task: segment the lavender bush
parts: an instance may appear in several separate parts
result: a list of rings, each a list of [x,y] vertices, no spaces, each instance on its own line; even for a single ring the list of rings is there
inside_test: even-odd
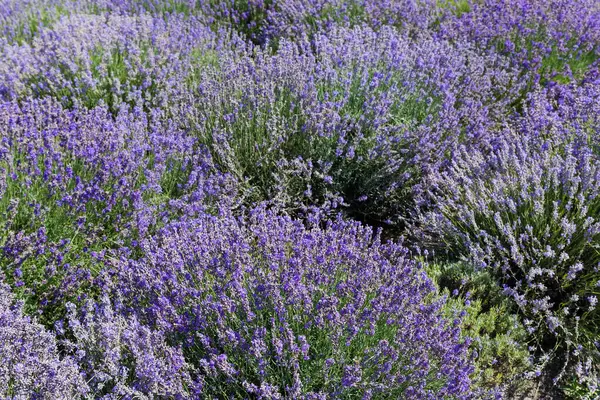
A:
[[[470,2],[468,12],[463,13],[457,18],[449,18],[441,24],[440,32],[444,37],[462,39],[466,36],[483,49],[508,56],[522,69],[524,75],[533,82],[551,79],[563,82],[580,79],[591,69],[597,69],[599,48],[598,23],[600,10],[596,1],[577,1],[561,0],[548,2],[531,0],[516,1],[494,0]]]
[[[252,212],[248,221],[235,218],[208,216],[167,226],[159,235],[143,243],[145,257],[117,265],[114,291],[122,293],[126,308],[140,320],[168,334],[171,339],[182,346],[187,361],[197,368],[197,381],[205,397],[254,395],[263,398],[320,398],[385,397],[424,398],[444,396],[464,397],[469,394],[471,366],[468,356],[468,343],[460,338],[459,320],[448,322],[439,313],[443,302],[430,299],[433,288],[421,265],[410,260],[406,249],[396,244],[383,244],[371,230],[354,223],[335,221],[321,229],[316,226],[305,228],[301,222],[277,216],[259,209]]]
[[[426,39],[414,43],[389,27],[378,30],[360,27],[351,29],[341,28],[317,36],[311,41],[281,41],[278,53],[254,48],[252,57],[242,54],[220,55],[218,65],[200,74],[198,90],[180,113],[211,151],[217,163],[243,183],[246,196],[252,200],[268,200],[292,211],[302,210],[311,205],[334,208],[345,205],[354,217],[377,224],[399,223],[411,196],[410,186],[418,184],[422,171],[446,157],[446,153],[460,142],[479,141],[486,132],[485,127],[493,126],[506,116],[513,100],[510,88],[519,86],[516,73],[504,64],[504,59],[493,56],[479,56],[466,44],[458,46]]]
[[[210,173],[210,160],[203,151],[195,146],[193,139],[165,124],[150,122],[142,111],[128,112],[124,110],[115,117],[103,106],[90,111],[79,110],[69,111],[49,99],[18,104],[7,102],[0,105],[0,129],[3,133],[0,157],[0,194],[0,220],[3,232],[0,242],[2,248],[0,269],[5,273],[6,279],[37,313],[43,311],[42,318],[57,319],[55,307],[63,308],[64,301],[88,287],[106,262],[107,252],[124,247],[134,247],[137,240],[151,233],[153,227],[172,217],[205,209],[211,201],[204,201],[226,188],[227,177]]]
[[[4,46],[2,63],[0,69],[3,80],[0,93],[6,100],[51,96],[59,100],[68,108],[79,107],[91,108],[101,103],[107,105],[115,114],[122,103],[147,109],[165,108],[168,103],[176,101],[177,95],[184,90],[182,76],[188,73],[190,53],[206,51],[215,45],[216,39],[209,29],[193,20],[185,20],[177,16],[170,18],[168,22],[147,16],[93,15],[80,14],[60,19],[50,28],[42,29],[29,46]]]
[[[597,156],[586,144],[575,138],[566,143],[510,137],[496,143],[493,149],[476,151],[472,149],[455,154],[448,170],[434,179],[433,190],[437,208],[425,216],[427,228],[440,233],[448,248],[468,256],[478,268],[491,268],[505,294],[514,301],[531,336],[530,347],[539,354],[543,364],[558,360],[562,368],[556,380],[573,365],[580,378],[594,382],[598,357],[597,305],[598,262],[597,243],[598,175]]]
[[[119,303],[104,296],[98,302],[86,301],[79,309],[72,303],[67,304],[68,311],[66,321],[61,320],[56,325],[56,330],[69,339],[62,339],[63,346],[71,353],[87,383],[92,398],[114,397],[121,398],[189,398],[193,385],[189,372],[189,368],[180,349],[169,346],[165,339],[165,335],[159,330],[153,330],[141,324],[134,318],[126,318],[115,311]]]

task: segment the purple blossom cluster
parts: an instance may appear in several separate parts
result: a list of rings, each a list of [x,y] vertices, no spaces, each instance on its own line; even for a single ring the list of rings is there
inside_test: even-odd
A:
[[[555,387],[566,384],[594,393],[599,384],[600,191],[600,7],[596,0],[328,0],[0,0],[0,397],[12,399],[256,398],[261,399],[457,399],[515,397],[507,388],[515,383],[547,376]],[[490,388],[478,375],[484,362],[501,371],[516,371],[496,360],[494,353],[518,357],[505,349],[482,348],[494,334],[511,344],[511,334],[488,325],[513,326],[531,362],[538,370],[523,370]],[[441,277],[456,264],[486,276],[483,289],[461,294],[472,282]],[[496,293],[503,298],[502,308],[495,308]]]
[[[79,374],[85,377],[88,387],[87,397],[98,398],[189,398],[189,389],[194,383],[190,376],[190,368],[180,348],[169,345],[162,331],[152,329],[141,323],[134,317],[124,317],[117,309],[118,299],[110,299],[106,295],[96,302],[89,300],[85,302],[78,308],[72,303],[67,304],[67,318],[56,323],[56,332],[64,337],[72,334],[72,338],[62,340],[65,351],[71,354],[79,369]]]
[[[196,53],[202,54],[219,45],[216,35],[195,19],[189,20],[175,16],[166,21],[148,16],[75,14],[61,18],[48,28],[41,28],[37,35],[26,45],[7,45],[2,47],[2,58],[0,95],[6,100],[52,96],[69,108],[78,107],[91,108],[101,103],[107,105],[113,112],[117,112],[121,104],[141,107],[145,110],[165,109],[169,103],[175,103],[185,89],[185,80],[181,77],[189,74],[191,58]]]
[[[138,109],[130,111],[124,110],[114,117],[105,106],[88,110],[66,110],[51,99],[25,101],[20,105],[14,102],[5,102],[0,107],[0,128],[3,133],[0,151],[0,211],[2,215],[2,269],[6,276],[6,282],[12,285],[43,318],[55,319],[55,308],[93,282],[94,275],[103,268],[110,251],[124,247],[135,247],[137,241],[149,234],[154,227],[179,216],[191,215],[214,206],[215,201],[210,198],[234,189],[227,176],[213,172],[209,155],[195,144],[194,140],[170,123],[148,121],[149,116]]]

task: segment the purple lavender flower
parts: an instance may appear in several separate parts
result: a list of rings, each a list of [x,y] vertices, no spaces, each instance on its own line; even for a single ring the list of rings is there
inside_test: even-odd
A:
[[[116,313],[110,299],[105,297],[98,303],[88,302],[78,310],[73,304],[68,304],[68,326],[75,339],[62,342],[73,354],[92,391],[97,395],[101,393],[116,396],[149,396],[185,397],[189,395],[188,389],[194,385],[189,375],[189,368],[180,350],[168,345],[162,332],[142,325],[134,318],[126,318]]]
[[[72,399],[86,394],[89,390],[85,380],[74,360],[70,357],[61,357],[57,348],[55,337],[36,321],[22,313],[22,304],[15,301],[14,297],[10,290],[4,283],[0,283],[0,396],[4,398],[38,398]]]

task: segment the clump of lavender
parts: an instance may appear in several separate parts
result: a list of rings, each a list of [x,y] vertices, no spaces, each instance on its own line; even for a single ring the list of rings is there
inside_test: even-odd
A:
[[[7,44],[30,44],[34,37],[44,28],[49,27],[63,16],[83,10],[82,5],[86,2],[76,2],[72,0],[2,0],[0,3],[0,36],[6,39]]]
[[[274,39],[285,37],[293,39],[306,35],[310,36],[327,31],[336,26],[352,27],[357,26],[370,27],[376,29],[387,26],[392,26],[411,36],[426,36],[430,34],[427,30],[434,24],[443,13],[437,2],[429,0],[411,1],[402,0],[393,2],[376,0],[370,1],[344,1],[336,0],[332,1],[316,0],[288,0],[286,1],[274,1],[271,7],[267,11],[267,23],[264,29],[267,38]]]
[[[328,30],[334,26],[344,26],[348,27],[362,25],[377,28],[387,25],[396,27],[412,34],[427,35],[427,29],[436,23],[442,13],[438,3],[432,0],[423,0],[415,1],[405,0],[392,2],[377,0],[366,1],[314,0],[268,0],[252,1],[230,0],[193,1],[185,0],[126,0],[87,4],[83,2],[79,5],[87,12],[108,12],[134,15],[148,13],[153,16],[169,18],[174,15],[197,18],[216,29],[223,27],[237,31],[244,37],[255,44],[261,45],[274,44],[281,38],[294,39]]]
[[[503,289],[503,293],[513,300],[530,335],[530,348],[542,364],[558,365],[557,380],[566,372],[582,376],[597,375],[598,351],[597,298],[600,293],[600,258],[596,248],[600,240],[600,224],[598,220],[600,176],[598,156],[588,145],[586,136],[577,135],[565,136],[555,135],[546,140],[542,135],[520,137],[507,131],[505,138],[479,150],[465,148],[455,153],[446,170],[432,177],[431,197],[436,207],[424,217],[425,230],[438,235],[448,249],[471,260],[477,267],[490,269]]]
[[[87,393],[88,389],[85,379],[80,373],[74,360],[69,357],[60,357],[55,337],[42,326],[22,313],[22,304],[16,301],[7,285],[0,283],[0,397],[7,399],[29,399],[34,398],[71,399],[80,397]]]
[[[219,174],[212,179],[213,170],[209,159],[195,141],[168,123],[148,121],[148,116],[138,109],[131,112],[123,109],[114,117],[105,106],[88,110],[66,110],[50,99],[18,103],[10,102],[0,104],[0,129],[3,135],[0,141],[0,224],[4,233],[0,238],[0,261],[6,280],[26,302],[27,312],[41,313],[40,319],[51,322],[60,316],[65,300],[88,291],[80,288],[93,284],[94,277],[103,269],[113,250],[125,247],[134,248],[137,240],[152,233],[153,228],[169,219],[189,215],[206,208],[210,202],[205,200],[222,192],[228,180]],[[226,199],[224,195],[219,201],[223,204]]]
[[[102,398],[106,396],[124,398],[189,398],[193,383],[189,375],[189,368],[185,361],[181,350],[168,345],[162,332],[142,325],[133,317],[125,318],[115,311],[116,298],[110,299],[106,295],[97,302],[89,300],[78,307],[71,303],[67,304],[68,312],[65,321],[59,321],[56,325],[56,329],[68,338],[60,342],[65,349],[71,353],[86,380],[93,398]]]
[[[496,0],[470,2],[467,12],[454,17],[447,18],[441,23],[440,32],[442,36],[458,39],[468,39],[484,50],[506,55],[515,63],[532,82],[545,82],[550,79],[560,82],[582,79],[590,70],[597,70],[600,47],[599,24],[600,10],[596,1],[592,0],[579,1],[567,0],[548,1],[538,0],[522,0],[516,1]]]
[[[145,15],[99,15],[77,14],[59,19],[50,27],[41,29],[30,44],[1,46],[0,74],[3,82],[0,86],[0,97],[6,100],[52,96],[69,108],[78,107],[92,108],[99,104],[107,105],[115,115],[123,104],[139,107],[147,111],[157,108],[164,108],[176,101],[185,88],[185,77],[189,71],[191,54],[207,52],[215,41],[215,35],[195,18],[189,19],[176,15],[166,20]]]
[[[265,199],[295,212],[312,205],[334,208],[349,204],[349,214],[364,221],[382,225],[389,219],[397,221],[411,197],[410,188],[418,182],[422,171],[447,156],[447,151],[460,142],[478,141],[487,132],[483,127],[492,126],[508,114],[512,100],[510,89],[519,85],[514,74],[501,57],[477,55],[468,45],[425,39],[413,43],[393,27],[381,27],[378,31],[365,27],[334,28],[311,39],[281,40],[277,54],[268,49],[251,48],[247,53],[220,57],[217,66],[200,74],[198,88],[188,106],[179,110],[180,120],[185,120],[207,146],[220,166],[244,183],[246,197],[250,202]]]
[[[324,228],[305,227],[301,222],[258,209],[246,220],[225,215],[218,217],[209,216],[172,224],[142,244],[145,255],[139,261],[131,260],[117,264],[112,292],[119,291],[125,304],[123,308],[182,346],[186,361],[197,368],[196,381],[202,388],[202,397],[219,396],[285,398],[338,398],[391,396],[404,398],[465,397],[469,395],[472,368],[468,355],[469,342],[460,339],[459,319],[451,323],[440,316],[443,300],[432,301],[433,287],[420,264],[411,260],[405,248],[393,243],[383,244],[371,230],[356,223],[339,221],[324,223]]]

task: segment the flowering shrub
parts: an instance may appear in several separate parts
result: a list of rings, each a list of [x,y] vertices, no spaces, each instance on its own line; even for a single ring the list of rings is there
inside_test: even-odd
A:
[[[245,195],[252,200],[267,200],[294,211],[314,205],[336,209],[340,204],[348,206],[349,213],[357,218],[377,224],[398,223],[411,197],[410,187],[420,182],[420,173],[444,157],[460,141],[476,141],[487,132],[484,128],[495,124],[507,114],[503,106],[513,101],[509,88],[518,85],[516,74],[497,57],[482,57],[471,51],[467,44],[458,48],[445,42],[422,40],[415,44],[392,28],[384,27],[378,31],[362,27],[333,29],[326,34],[316,35],[313,40],[281,41],[276,55],[269,50],[254,49],[251,55],[219,55],[219,65],[213,70],[206,70],[197,81],[201,82],[191,104],[182,110],[185,119],[210,149],[216,162],[245,184]]]
[[[161,331],[152,330],[141,324],[134,318],[126,318],[115,312],[113,304],[114,300],[105,297],[96,303],[89,300],[82,305],[79,310],[71,303],[67,304],[68,311],[66,319],[67,323],[59,321],[56,327],[58,332],[73,336],[68,340],[63,340],[62,344],[72,353],[94,397],[113,396],[129,398],[138,397],[180,398],[189,396],[193,384],[189,375],[188,367],[180,350],[168,345]]]
[[[211,178],[208,170],[210,161],[189,137],[165,124],[149,122],[144,113],[123,111],[114,118],[106,108],[99,107],[89,111],[68,111],[50,100],[28,101],[21,105],[11,102],[0,104],[0,130],[3,134],[0,147],[0,223],[2,227],[0,267],[8,282],[27,300],[26,306],[45,313],[40,318],[52,321],[58,318],[56,307],[62,309],[65,300],[82,291],[104,267],[109,251],[125,246],[131,247],[165,219],[194,212],[208,206],[207,198],[223,191],[227,178],[219,174]]]
[[[180,78],[189,71],[189,58],[194,52],[205,51],[214,46],[215,36],[208,28],[194,20],[172,17],[168,22],[147,16],[91,15],[75,15],[60,19],[50,28],[42,29],[29,46],[3,46],[2,53],[0,96],[9,100],[31,96],[36,97],[52,96],[68,107],[84,107],[91,108],[101,103],[108,106],[113,113],[117,113],[122,103],[143,108],[147,110],[165,106],[177,100],[177,96],[184,88],[185,80]]]
[[[469,11],[461,14],[458,18],[451,18],[443,22],[440,32],[445,37],[461,39],[467,37],[479,46],[490,51],[507,55],[534,81],[552,79],[564,82],[580,79],[591,69],[597,69],[598,64],[599,44],[598,28],[600,11],[597,2],[590,0],[579,1],[559,0],[555,1],[521,0],[516,1],[498,0],[485,0],[470,3]]]
[[[455,154],[447,171],[432,179],[437,207],[425,217],[428,229],[439,232],[449,248],[468,256],[479,268],[491,268],[506,294],[515,302],[530,334],[532,349],[543,352],[542,361],[558,359],[563,371],[575,363],[582,379],[598,372],[594,368],[598,361],[597,298],[600,275],[598,267],[600,261],[597,250],[600,224],[597,220],[599,178],[597,156],[583,143],[576,141],[559,144],[525,138],[509,138],[494,144],[494,149],[475,151],[471,149]]]
[[[168,346],[160,332],[150,330],[131,318],[126,319],[114,313],[109,300],[105,299],[96,305],[89,302],[78,311],[73,304],[69,304],[68,325],[61,321],[57,325],[57,331],[63,335],[66,328],[75,339],[59,341],[41,325],[22,314],[21,304],[16,303],[8,287],[2,283],[0,303],[0,358],[2,362],[0,369],[0,393],[3,398],[19,399],[40,398],[70,399],[77,398],[95,398],[109,394],[117,396],[180,396],[189,394],[188,387],[191,383],[184,358],[177,349]],[[60,357],[57,349],[59,345],[74,356]]]
[[[433,288],[421,265],[410,260],[407,251],[399,245],[381,243],[371,230],[355,223],[331,222],[323,229],[315,227],[305,228],[302,223],[257,209],[247,222],[231,217],[205,217],[168,226],[156,237],[143,243],[145,255],[141,260],[117,264],[115,284],[131,312],[140,320],[168,333],[171,339],[181,344],[187,361],[197,367],[197,377],[205,397],[254,395],[267,398],[348,398],[356,396],[378,397],[385,394],[407,398],[424,398],[444,396],[467,397],[472,368],[468,358],[467,343],[460,339],[460,329],[440,316],[441,303],[430,299]]]

